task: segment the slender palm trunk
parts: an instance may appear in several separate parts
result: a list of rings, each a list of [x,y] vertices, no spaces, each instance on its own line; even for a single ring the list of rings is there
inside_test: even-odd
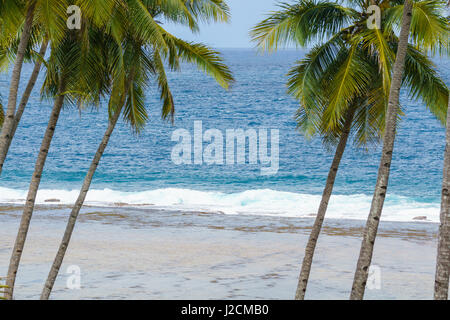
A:
[[[65,255],[67,249],[76,223],[77,218],[82,207],[90,187],[92,180],[101,158],[107,146],[121,113],[121,109],[118,110],[110,121],[101,143],[98,148],[85,179],[75,204],[71,212],[62,241],[50,271],[41,295],[41,300],[48,300],[55,282]]]
[[[12,73],[9,94],[7,109],[0,136],[0,155],[6,154],[6,150],[8,147],[8,142],[10,138],[10,134],[13,127],[16,108],[19,85],[24,58],[26,49],[29,43],[32,28],[36,2],[32,1],[28,8],[24,26],[21,36],[14,66]],[[4,161],[0,161],[0,176],[1,174]]]
[[[7,146],[2,151],[0,155],[0,168],[2,168],[4,163],[12,141],[14,137],[22,116],[30,98],[32,90],[33,90],[41,69],[42,61],[39,57],[35,63],[34,68],[31,75],[26,88],[23,94],[15,115],[13,125],[7,141]],[[47,50],[48,44],[48,40],[44,40],[41,46],[39,54],[43,58]]]
[[[44,167],[54,133],[64,101],[65,82],[62,78],[59,85],[57,97],[55,99],[54,104],[48,125],[44,136],[36,163],[34,172],[31,181],[27,197],[18,232],[12,254],[8,271],[6,284],[8,287],[6,290],[5,298],[12,299],[13,295],[14,286],[19,265],[26,239],[33,212],[36,197]]]
[[[90,187],[93,177],[105,150],[119,118],[131,85],[134,79],[135,70],[132,68],[127,82],[125,91],[121,105],[110,120],[108,127],[98,148],[84,181],[78,197],[70,215],[63,238],[43,289],[40,299],[43,300],[48,300],[59,272],[61,266],[71,238],[76,222],[77,218],[82,207]]]
[[[348,110],[344,126],[335,154],[332,164],[330,168],[326,184],[316,218],[307,244],[305,249],[305,253],[300,274],[295,299],[298,300],[304,300],[310,273],[311,267],[316,246],[321,230],[329,202],[333,189],[340,163],[346,147],[350,132],[355,110],[353,107]]]
[[[405,61],[412,15],[412,0],[406,0],[404,6],[402,23],[396,59],[393,72],[386,118],[386,123],[381,160],[379,168],[377,181],[369,215],[365,229],[361,248],[353,283],[350,300],[362,300],[364,296],[369,270],[371,263],[375,241],[386,195],[394,146],[396,131],[396,125],[399,106],[399,98],[405,64]]]
[[[449,99],[449,106],[447,114],[447,122],[446,145],[444,160],[444,168],[441,207],[441,224],[439,230],[439,237],[435,279],[434,298],[436,300],[448,300],[450,264],[450,198],[449,194],[450,182],[450,97]]]

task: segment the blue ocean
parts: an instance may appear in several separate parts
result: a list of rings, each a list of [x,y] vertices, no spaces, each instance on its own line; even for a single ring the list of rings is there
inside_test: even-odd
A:
[[[144,130],[138,134],[123,122],[117,127],[94,178],[86,203],[99,206],[148,206],[181,210],[195,210],[234,215],[263,215],[289,217],[310,217],[316,213],[334,151],[325,149],[320,138],[307,139],[296,130],[295,113],[299,104],[286,93],[286,74],[296,61],[302,58],[305,52],[301,50],[286,50],[270,55],[261,55],[250,49],[222,49],[223,56],[235,75],[236,81],[230,91],[223,90],[212,79],[198,71],[194,66],[184,65],[181,72],[170,72],[168,76],[177,107],[174,123],[161,120],[159,96],[154,83],[147,93],[149,120]],[[383,218],[389,221],[411,221],[418,217],[426,217],[427,222],[437,222],[439,217],[440,196],[445,138],[445,129],[420,101],[410,101],[404,91],[401,100],[405,113],[398,132],[390,182]],[[95,152],[107,126],[107,104],[97,107],[89,107],[81,111],[69,105],[63,110],[50,151],[37,200],[41,204],[53,198],[64,204],[73,203]],[[172,161],[171,154],[176,142],[171,140],[174,130],[184,129],[194,133],[194,121],[202,121],[203,130],[216,129],[224,133],[229,129],[279,129],[279,169],[276,175],[262,176],[260,164],[218,165],[201,164],[177,165]],[[24,201],[36,159],[52,106],[52,101],[41,100],[39,92],[43,78],[42,73],[10,150],[0,182],[0,203],[20,203]],[[348,147],[342,162],[327,215],[332,218],[366,220],[375,184],[381,148],[375,144],[361,150],[352,144]],[[435,58],[435,63],[445,82],[450,85],[450,60]],[[3,73],[0,77],[0,91],[4,103],[7,98],[9,76]],[[26,65],[23,72],[21,89],[32,71],[32,65]]]

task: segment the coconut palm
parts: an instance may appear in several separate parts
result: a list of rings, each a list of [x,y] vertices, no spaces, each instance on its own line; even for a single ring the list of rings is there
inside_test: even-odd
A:
[[[174,103],[167,79],[163,60],[164,56],[172,70],[178,70],[180,60],[197,64],[200,69],[214,77],[218,83],[227,89],[233,79],[230,72],[216,52],[201,44],[188,43],[171,35],[158,25],[156,31],[150,38],[140,32],[132,22],[125,31],[127,47],[133,48],[123,55],[123,62],[115,73],[126,75],[122,80],[120,76],[113,81],[109,106],[110,112],[109,124],[87,174],[77,200],[71,212],[64,236],[42,292],[41,299],[48,299],[55,282],[76,223],[77,218],[84,202],[96,170],[119,118],[122,112],[124,117],[137,132],[144,125],[147,119],[144,103],[144,90],[151,75],[157,78],[163,104],[162,109],[162,115],[164,119],[173,117],[174,111]],[[197,20],[201,18],[226,21],[228,17],[228,9],[224,1],[210,1],[177,2],[180,6],[166,7],[155,1],[142,2],[147,12],[141,23],[154,23],[150,20],[162,17],[179,23],[186,24],[193,30],[197,29]],[[135,3],[131,1],[127,4],[133,9]],[[154,37],[160,37],[161,42],[155,42]]]
[[[446,145],[444,159],[444,168],[442,192],[440,221],[441,221],[439,230],[438,247],[434,293],[434,300],[447,300],[448,298],[449,285],[450,261],[450,201],[449,193],[450,175],[450,98],[449,103],[447,118]]]
[[[253,35],[261,49],[272,50],[283,44],[292,43],[304,46],[317,39],[326,38],[325,42],[314,47],[307,55],[289,74],[289,92],[297,98],[301,105],[297,118],[300,130],[308,136],[319,134],[324,138],[324,142],[337,144],[335,156],[331,166],[315,222],[307,244],[296,294],[296,299],[304,299],[314,253],[340,163],[350,132],[353,128],[358,146],[377,141],[383,132],[385,112],[391,79],[392,62],[397,43],[392,27],[395,22],[393,18],[397,5],[382,23],[387,25],[383,31],[367,28],[365,11],[368,5],[366,2],[356,2],[360,5],[359,10],[342,6],[338,3],[323,1],[300,1],[294,5],[282,4],[281,10],[272,14],[253,29]],[[422,98],[429,108],[442,120],[445,106],[442,101],[448,97],[448,91],[433,69],[433,64],[422,54],[411,46],[408,51],[408,61],[410,68],[404,82],[409,88],[410,97]],[[442,25],[441,21],[435,17],[433,11],[427,10],[425,13]],[[384,2],[385,7],[397,4]],[[442,33],[436,37],[441,40]]]
[[[441,213],[440,217],[441,223],[439,231],[439,242],[436,272],[436,276],[434,296],[436,300],[447,300],[448,296],[450,265],[450,200],[448,189],[449,191],[450,171],[450,103],[450,98],[449,100],[449,104],[447,120],[446,145],[444,160],[444,169],[443,182],[441,206]]]
[[[54,100],[54,104],[37,159],[19,228],[9,265],[6,283],[7,287],[5,297],[12,300],[16,277],[33,212],[36,197],[45,163],[62,107],[65,102],[72,102],[78,97],[70,92],[77,92],[79,88],[85,88],[86,84],[79,80],[86,79],[82,76],[88,71],[82,68],[85,64],[83,53],[88,45],[82,37],[84,33],[73,30],[66,30],[65,13],[69,2],[59,0],[52,1],[36,0],[35,17],[43,31],[41,32],[51,40],[51,54],[47,66],[47,71],[43,91],[44,96]],[[95,25],[103,26],[104,20],[90,16],[90,14],[103,16],[110,14],[123,4],[119,0],[102,1],[101,9],[94,12],[86,11],[86,17],[91,19]],[[87,0],[81,0],[74,2],[81,5],[91,1]]]
[[[434,299],[439,300],[448,300],[450,264],[450,199],[449,195],[450,183],[450,97],[447,114],[446,149],[445,147],[443,180],[441,206],[440,223],[438,242],[438,248],[435,279],[434,294]],[[450,6],[450,0],[447,5]]]
[[[49,62],[53,64],[52,70],[47,70],[47,75],[46,82],[47,90],[46,94],[54,99],[53,107],[40,149],[31,181],[16,240],[13,249],[7,276],[7,288],[5,298],[12,299],[13,290],[16,276],[27,234],[34,207],[35,200],[41,179],[41,177],[50,146],[56,127],[59,116],[66,97],[66,91],[67,87],[74,70],[70,64],[73,63],[76,58],[75,46],[68,39],[61,44],[60,50],[53,49]]]
[[[426,34],[421,30],[417,30],[419,23],[425,28],[429,21],[417,21],[417,16],[414,15],[413,4],[412,0],[406,0],[403,9],[402,21],[395,63],[393,68],[392,79],[389,96],[388,107],[386,114],[386,129],[384,135],[382,153],[375,190],[370,211],[364,232],[360,253],[355,273],[350,299],[355,300],[359,300],[363,299],[373,254],[373,250],[384,203],[387,192],[390,170],[394,148],[397,123],[397,117],[400,104],[399,100],[400,94],[407,56],[409,36],[411,35],[412,41],[421,49],[434,51],[438,48],[448,49],[449,30],[447,22],[443,27],[443,38],[436,41],[433,34]],[[445,18],[441,16],[440,21],[446,22]],[[442,8],[443,2],[440,2]]]

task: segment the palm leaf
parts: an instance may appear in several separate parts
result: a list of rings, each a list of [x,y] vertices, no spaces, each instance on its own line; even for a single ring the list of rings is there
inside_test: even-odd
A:
[[[298,44],[296,45],[304,46],[316,40],[320,41],[324,38],[332,36],[351,22],[357,15],[356,11],[350,8],[346,8],[334,2],[303,0],[296,4],[292,5],[284,3],[279,4],[280,10],[272,13],[269,17],[261,22],[251,30],[251,36],[261,50],[266,50],[270,51],[275,50],[281,45]]]
[[[329,101],[329,105],[325,111],[324,116],[326,128],[331,129],[337,125],[343,114],[355,97],[362,96],[370,80],[370,66],[362,52],[357,46],[353,45],[348,50],[341,50],[334,66],[329,68],[328,73],[328,79],[326,79],[327,96]]]
[[[164,68],[164,64],[162,59],[158,51],[154,51],[154,60],[160,93],[161,93],[160,97],[163,102],[162,113],[162,118],[165,119],[169,117],[173,121],[175,110],[174,100],[169,86],[166,74]]]
[[[36,0],[35,19],[43,29],[45,29],[49,38],[53,42],[52,46],[56,45],[60,41],[64,38],[67,28],[66,22],[67,20],[67,9],[69,6],[69,2],[66,0],[53,1],[45,0]]]
[[[407,48],[407,53],[405,65],[405,73],[403,81],[404,85],[408,88],[408,92],[411,99],[421,99],[429,109],[444,126],[446,122],[449,97],[449,90],[443,81],[439,76],[433,63],[428,57],[411,45]]]
[[[382,75],[383,85],[386,97],[389,93],[391,84],[391,72],[395,56],[395,51],[393,51],[389,45],[389,40],[394,37],[393,31],[387,30],[383,31],[379,29],[370,29],[366,28],[352,39],[355,46],[360,43],[370,56],[375,57],[378,61],[379,70]]]
[[[298,62],[288,73],[288,93],[295,97],[300,103],[300,107],[296,114],[297,126],[307,137],[313,136],[321,126],[321,115],[326,107],[327,100],[323,94],[324,90],[321,90],[323,75],[336,58],[343,45],[340,33],[322,45],[317,45],[307,54],[305,58]]]
[[[224,64],[223,60],[219,52],[215,51],[208,47],[202,44],[189,42],[184,41],[166,32],[162,35],[167,42],[170,41],[177,50],[177,55],[181,60],[190,63],[194,63],[202,71],[211,76],[225,89],[229,89],[230,85],[234,80],[231,72],[228,67]]]
[[[413,2],[412,16],[410,38],[413,45],[422,50],[430,51],[433,53],[439,52],[441,54],[448,53],[450,48],[449,39],[449,24],[447,18],[442,14],[445,11],[446,1],[440,0],[428,0],[424,1],[417,1]],[[392,29],[394,25],[400,26],[403,9],[403,4],[387,9],[385,13],[386,26]]]
[[[206,22],[210,21],[221,22],[228,22],[230,18],[230,8],[224,0],[183,0],[191,13],[198,19]]]

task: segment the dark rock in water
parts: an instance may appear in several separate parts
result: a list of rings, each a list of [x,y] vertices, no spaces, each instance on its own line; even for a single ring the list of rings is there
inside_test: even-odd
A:
[[[48,199],[44,201],[47,203],[58,203],[61,201],[58,199]]]
[[[417,216],[419,217],[414,217],[413,220],[417,220],[422,221],[427,220],[427,216]]]

